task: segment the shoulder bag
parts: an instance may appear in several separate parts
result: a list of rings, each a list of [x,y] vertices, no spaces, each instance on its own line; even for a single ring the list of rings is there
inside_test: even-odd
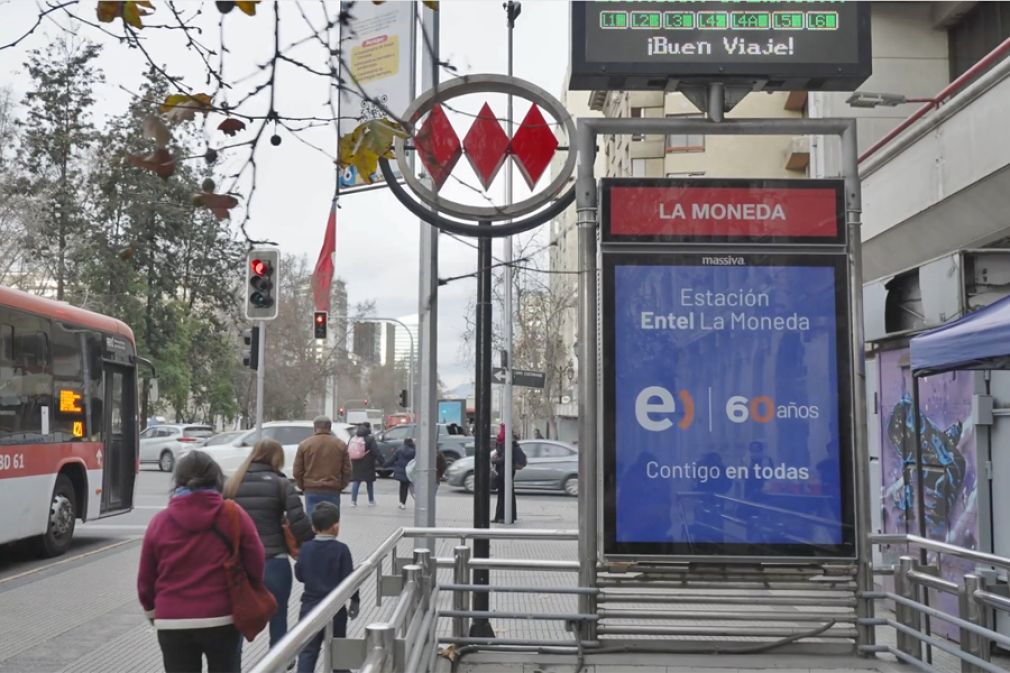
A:
[[[232,615],[235,628],[250,642],[267,626],[270,618],[277,610],[277,603],[273,596],[262,583],[253,582],[249,577],[242,561],[240,537],[241,533],[239,506],[231,500],[225,500],[223,506],[231,533],[229,540],[216,526],[212,529],[228,547],[231,553],[223,564],[232,608]]]

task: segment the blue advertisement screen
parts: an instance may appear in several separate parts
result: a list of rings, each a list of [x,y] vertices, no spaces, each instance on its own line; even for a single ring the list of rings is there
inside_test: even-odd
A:
[[[605,445],[606,545],[608,553],[654,553],[678,555],[849,556],[852,550],[849,441],[848,303],[840,256],[667,256],[605,255]]]

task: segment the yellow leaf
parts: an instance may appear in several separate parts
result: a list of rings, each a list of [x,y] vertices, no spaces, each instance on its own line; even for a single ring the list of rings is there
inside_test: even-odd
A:
[[[237,0],[235,4],[242,12],[249,16],[254,16],[256,13],[256,6],[260,0]]]
[[[194,119],[196,111],[206,113],[211,110],[211,95],[200,93],[194,95],[184,94],[177,94],[169,95],[159,109],[166,117],[169,122],[175,123]]]
[[[430,9],[434,11],[438,11],[439,4],[438,0],[422,0],[422,4],[423,4]]]
[[[124,22],[138,29],[143,28],[142,18],[153,13],[154,9],[151,0],[128,0],[123,2],[106,0],[99,0],[96,10],[98,21],[108,23],[118,18],[122,18]]]
[[[122,14],[124,22],[138,29],[143,28],[142,17],[153,13],[153,6],[149,0],[134,0],[132,1],[123,2]]]

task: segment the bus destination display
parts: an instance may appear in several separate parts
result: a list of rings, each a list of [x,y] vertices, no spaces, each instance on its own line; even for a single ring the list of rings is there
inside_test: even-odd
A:
[[[841,255],[737,254],[721,251],[710,254],[607,253],[604,257],[604,315],[612,315],[605,330],[605,551],[609,554],[642,554],[704,556],[850,556],[853,552],[849,413],[848,326],[844,259]]]

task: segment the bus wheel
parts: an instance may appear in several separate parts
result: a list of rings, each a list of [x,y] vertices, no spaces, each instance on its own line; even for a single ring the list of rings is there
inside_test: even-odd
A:
[[[57,477],[50,505],[46,533],[38,538],[38,550],[43,557],[53,557],[63,554],[70,546],[75,528],[76,516],[76,498],[72,481],[65,475],[60,473]]]
[[[168,450],[162,452],[159,459],[159,467],[162,472],[172,472],[174,468],[175,460],[173,453]]]

